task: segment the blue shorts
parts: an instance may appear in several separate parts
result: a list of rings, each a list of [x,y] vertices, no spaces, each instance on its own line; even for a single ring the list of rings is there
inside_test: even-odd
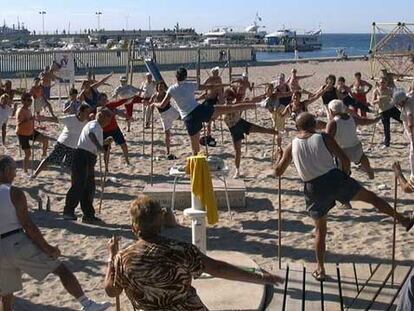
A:
[[[118,126],[118,128],[112,131],[104,132],[103,134],[103,138],[104,140],[109,137],[112,137],[116,145],[121,145],[126,143],[126,141],[122,132]]]
[[[214,112],[214,106],[218,100],[207,100],[200,104],[188,115],[184,118],[184,122],[189,136],[193,136],[201,131],[203,122],[209,122]]]

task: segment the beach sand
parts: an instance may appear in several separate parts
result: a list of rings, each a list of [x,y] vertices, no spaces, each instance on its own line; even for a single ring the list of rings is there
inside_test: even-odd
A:
[[[107,241],[114,233],[122,236],[122,247],[133,242],[128,211],[130,203],[142,190],[149,180],[150,135],[148,130],[145,139],[145,155],[142,154],[142,134],[141,107],[136,106],[135,121],[126,137],[129,145],[132,167],[125,167],[119,147],[113,147],[110,176],[117,179],[108,182],[105,191],[101,217],[106,223],[102,226],[85,225],[80,222],[70,222],[60,219],[65,196],[70,184],[70,176],[55,168],[44,172],[34,181],[26,180],[20,169],[14,184],[26,191],[34,220],[50,243],[59,247],[63,255],[62,259],[76,275],[88,296],[98,300],[109,300],[102,291],[107,257]],[[248,152],[243,147],[242,170],[247,189],[247,207],[235,210],[232,222],[223,209],[218,225],[208,227],[208,249],[239,251],[248,255],[266,270],[276,266],[277,256],[278,183],[271,175],[271,161],[272,137],[254,134],[248,137]],[[388,217],[381,215],[372,207],[355,203],[351,211],[336,206],[328,216],[327,262],[389,263],[391,259],[392,231],[392,220]],[[284,262],[314,262],[314,249],[313,221],[306,214],[302,192],[303,186],[295,169],[291,164],[282,179],[282,209],[283,215],[282,240],[283,246],[282,253]],[[377,145],[367,153],[375,170],[376,178],[370,182],[365,173],[354,167],[352,175],[366,187],[392,203],[394,178],[391,169],[392,162],[399,159],[407,175],[409,148],[401,126],[392,121],[392,146],[385,150],[376,149]],[[78,304],[65,292],[57,277],[51,276],[40,283],[24,275],[24,289],[18,293],[16,310],[78,310]],[[297,65],[298,75],[315,73],[315,77],[300,82],[303,88],[315,90],[321,86],[326,76],[330,73],[345,77],[348,83],[352,81],[354,72],[361,71],[364,78],[370,77],[369,62],[359,61],[321,63],[315,62]],[[189,140],[181,122],[177,121],[174,126],[172,151],[179,159],[182,164],[190,153]],[[282,71],[288,76],[292,65],[273,66],[249,68],[250,80],[258,84],[272,80]],[[210,153],[223,157],[231,168],[231,177],[234,171],[233,150],[228,129],[224,133],[224,144],[221,141],[218,121],[214,134],[218,142],[217,148],[210,148]],[[398,227],[396,257],[400,262],[411,263],[414,256],[411,234]],[[191,232],[190,221],[177,211],[177,220],[180,224],[178,228],[164,230],[164,235],[191,242]],[[7,148],[0,147],[0,151],[21,160],[14,133],[14,121],[10,121]],[[166,174],[174,161],[160,160],[155,163],[154,183],[171,179]],[[160,156],[166,152],[163,144],[164,136],[156,113],[155,120],[155,155]],[[51,197],[51,212],[37,211],[37,197],[40,190]],[[399,191],[399,211],[411,211],[413,206],[409,195],[404,195]],[[361,136],[365,150],[369,149],[373,126],[362,128]],[[266,110],[258,110],[258,124],[271,126],[270,115]],[[110,93],[118,83],[119,75],[114,75],[102,91]],[[47,135],[57,138],[58,126],[47,124]],[[378,145],[383,139],[382,124],[378,123],[375,141]],[[320,99],[311,106],[311,111],[316,112],[323,109]],[[121,295],[122,310],[131,310],[126,297]],[[174,72],[163,72],[167,83],[173,83]],[[95,204],[97,208],[100,194],[99,174],[97,172],[97,190]],[[135,74],[135,86],[143,80],[143,74]],[[378,185],[387,184],[388,190],[378,191]],[[248,120],[255,121],[254,111],[249,111]],[[289,138],[283,138],[285,147],[295,133],[291,132]],[[40,159],[41,153],[39,147],[36,151],[36,164]],[[228,81],[227,70],[223,74],[223,81]],[[122,128],[127,124],[123,121],[118,121]],[[55,110],[61,112],[56,103]],[[242,72],[241,67],[234,72]],[[203,69],[203,78],[207,75]]]

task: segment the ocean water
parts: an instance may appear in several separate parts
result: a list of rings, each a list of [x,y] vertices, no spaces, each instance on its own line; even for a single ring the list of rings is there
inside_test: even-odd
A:
[[[306,52],[299,52],[299,58],[309,58],[332,57],[337,56],[337,50],[344,49],[349,56],[357,56],[368,55],[370,44],[371,34],[322,34],[322,48],[321,50]],[[258,61],[270,61],[286,59],[293,59],[295,56],[293,52],[289,53],[285,53],[277,52],[273,53],[263,52],[257,52],[256,55]]]

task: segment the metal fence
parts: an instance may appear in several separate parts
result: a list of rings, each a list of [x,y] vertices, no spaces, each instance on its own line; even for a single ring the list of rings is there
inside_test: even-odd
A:
[[[32,51],[28,52],[22,51],[10,53],[0,53],[0,72],[3,74],[15,74],[23,72],[32,72],[41,71],[46,65],[50,65],[55,57],[55,51]],[[128,60],[128,52],[123,50],[95,50],[93,51],[73,51],[76,69],[80,70],[88,68],[102,69],[109,68],[126,68]],[[201,63],[215,63],[223,61],[223,51],[230,50],[232,61],[237,62],[249,62],[254,60],[254,52],[252,47],[209,47],[207,48],[201,48]],[[160,65],[189,64],[197,62],[198,54],[198,48],[172,48],[170,49],[159,49],[155,50],[157,61]],[[148,52],[142,51],[135,51],[135,55],[148,54]]]

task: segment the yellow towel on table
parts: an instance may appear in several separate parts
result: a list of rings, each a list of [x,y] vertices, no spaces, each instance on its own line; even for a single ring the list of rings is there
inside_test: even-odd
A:
[[[218,222],[218,211],[216,199],[213,188],[211,176],[207,160],[205,156],[198,155],[187,158],[186,173],[190,175],[191,185],[192,191],[200,200],[204,208],[207,212],[207,218],[209,224],[214,224]]]

